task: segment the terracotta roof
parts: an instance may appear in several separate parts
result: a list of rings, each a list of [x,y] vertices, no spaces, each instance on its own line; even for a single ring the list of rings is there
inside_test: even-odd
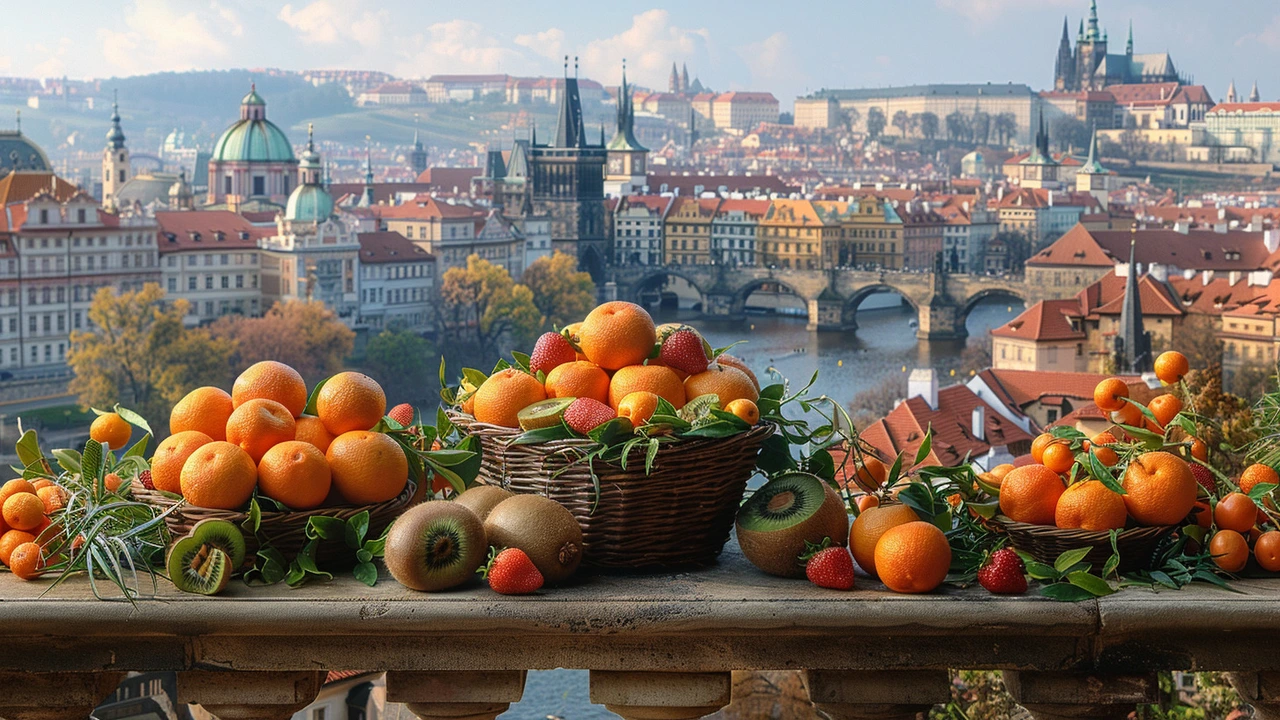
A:
[[[649,174],[646,183],[652,191],[674,192],[678,189],[680,195],[693,195],[695,187],[700,186],[706,191],[718,192],[722,186],[729,193],[739,193],[749,194],[755,192],[770,194],[788,195],[799,191],[798,187],[791,185],[777,175],[671,175]]]
[[[779,102],[771,92],[751,92],[733,91],[720,94],[715,98],[714,102],[757,102],[777,104]]]
[[[1118,275],[1113,270],[1077,294],[1081,313],[1086,316],[1107,315],[1120,315],[1125,288],[1125,278]],[[1147,273],[1141,277],[1138,283],[1142,314],[1146,316],[1181,316],[1184,311],[1168,285],[1158,281]]]
[[[1028,405],[1038,401],[1043,402],[1050,398],[1078,400],[1092,402],[1094,388],[1099,382],[1111,376],[1104,374],[998,369],[992,368],[979,372],[978,377],[1007,405],[1013,409],[1020,411]],[[1132,375],[1117,376],[1130,387],[1132,397],[1140,398],[1151,392],[1140,376]]]
[[[65,202],[80,191],[77,186],[58,177],[53,172],[13,171],[0,178],[0,206],[27,201],[39,194],[53,188],[53,196],[60,202]]]
[[[1228,276],[1219,274],[1211,276],[1205,283],[1205,274],[1201,273],[1189,278],[1174,276],[1169,278],[1168,283],[1172,288],[1175,299],[1186,312],[1213,315],[1231,312],[1246,304],[1262,303],[1258,306],[1274,306],[1272,287],[1276,285],[1275,280],[1268,286],[1251,286],[1244,277],[1239,277],[1235,283],[1231,283]]]
[[[767,213],[770,201],[761,199],[727,199],[721,202],[717,215],[720,215],[732,212],[741,212],[749,216],[753,216],[758,219]]]
[[[1044,300],[1036,303],[1009,322],[991,330],[992,336],[1035,341],[1085,339],[1086,335],[1082,329],[1073,328],[1069,316],[1078,314],[1080,307],[1079,300],[1068,299],[1066,300]]]
[[[463,189],[469,188],[471,179],[482,175],[484,168],[476,167],[457,168],[453,167],[431,167],[420,173],[416,179],[417,183],[427,184],[437,188],[448,190],[457,187]]]
[[[635,206],[641,206],[648,209],[652,213],[663,214],[671,204],[672,196],[648,195],[630,195],[619,198],[618,209],[624,212],[628,209]]]
[[[1098,243],[1091,232],[1081,224],[1077,224],[1055,242],[1026,261],[1026,265],[1049,265],[1058,266],[1063,265],[1093,267],[1113,267],[1117,260]]]
[[[1216,105],[1208,111],[1208,114],[1224,114],[1236,112],[1246,113],[1259,112],[1280,112],[1280,102],[1260,102],[1258,103],[1221,103]]]
[[[381,205],[373,207],[376,216],[386,219],[417,219],[422,220],[445,219],[471,219],[484,216],[483,211],[467,205],[446,203],[426,195],[419,195],[411,201],[398,205]]]
[[[1178,93],[1179,83],[1175,82],[1120,84],[1107,86],[1107,89],[1113,96],[1117,105],[1160,105],[1169,104]]]
[[[1050,423],[1049,427],[1066,426],[1073,426],[1080,421],[1110,421],[1109,414],[1101,410],[1097,405],[1090,401],[1058,419],[1057,421]]]
[[[912,460],[929,427],[933,430],[932,450],[923,465],[956,465],[968,456],[975,457],[986,453],[993,447],[1031,443],[1032,437],[977,396],[966,385],[956,385],[938,390],[938,409],[932,409],[919,395],[903,401],[881,421],[882,426],[862,432],[861,437],[886,458],[892,458],[903,452]],[[972,433],[973,410],[980,406],[985,409],[983,439],[975,438]]]
[[[709,222],[714,216],[720,201],[718,198],[712,199],[700,199],[692,197],[673,197],[666,216],[670,220],[680,215],[685,214],[681,219],[687,221],[705,220]]]
[[[380,231],[357,234],[360,247],[359,257],[361,263],[377,264],[383,263],[429,262],[435,260],[434,256],[412,242],[399,232],[389,231]]]
[[[154,213],[158,227],[158,252],[162,254],[182,251],[224,249],[256,249],[258,239],[275,235],[275,227],[257,227],[236,212],[223,210],[202,211],[165,211]]]
[[[1252,270],[1272,267],[1280,258],[1273,258],[1263,242],[1263,234],[1259,232],[1231,231],[1223,233],[1208,231],[1193,231],[1185,233],[1163,228],[1146,228],[1138,231],[1135,252],[1135,260],[1144,265],[1154,263],[1187,270]],[[1048,247],[1027,260],[1027,265],[1106,267],[1128,258],[1130,230],[1091,230],[1078,224]]]

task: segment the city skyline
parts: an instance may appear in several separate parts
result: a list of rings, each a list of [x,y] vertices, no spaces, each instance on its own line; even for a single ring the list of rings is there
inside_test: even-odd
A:
[[[216,0],[190,5],[171,0],[137,0],[123,7],[72,0],[58,24],[40,21],[44,11],[30,4],[11,8],[12,26],[25,29],[0,52],[0,74],[39,77],[107,77],[165,71],[273,67],[294,70],[326,68],[382,70],[406,78],[442,73],[498,72],[516,75],[559,74],[565,54],[580,57],[581,74],[612,85],[624,57],[634,82],[662,89],[673,62],[687,65],[692,76],[717,89],[772,90],[787,108],[795,96],[826,87],[863,87],[951,82],[1026,83],[1037,89],[1051,89],[1054,52],[1064,15],[1073,29],[1088,10],[1088,0],[1048,0],[1033,7],[1004,0],[910,0],[911,14],[882,4],[859,3],[851,7],[809,2],[800,12],[778,14],[762,3],[748,2],[731,11],[712,3],[681,8],[662,2],[598,6],[579,1],[560,3],[554,13],[521,4],[502,2],[480,8],[389,2],[318,0],[254,4],[244,0]],[[1189,0],[1161,3],[1102,0],[1098,14],[1114,45],[1121,45],[1132,19],[1137,52],[1171,52],[1180,69],[1220,98],[1231,80],[1248,88],[1256,79],[1265,99],[1280,97],[1280,79],[1255,70],[1280,64],[1280,11],[1260,0],[1232,4],[1238,23],[1207,23],[1213,11]],[[949,59],[958,43],[967,43],[963,64]],[[903,18],[914,24],[904,40]],[[813,22],[824,16],[847,21]]]

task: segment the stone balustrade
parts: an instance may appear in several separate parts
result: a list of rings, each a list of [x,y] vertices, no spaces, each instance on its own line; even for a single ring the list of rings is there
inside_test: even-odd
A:
[[[1035,597],[994,597],[978,587],[917,596],[895,595],[863,577],[854,592],[840,593],[759,574],[730,546],[718,567],[698,572],[632,577],[598,576],[530,597],[501,597],[478,583],[461,591],[428,595],[407,590],[386,576],[372,589],[347,578],[302,587],[247,588],[236,581],[223,596],[208,598],[178,593],[162,581],[159,595],[136,603],[97,601],[83,578],[68,582],[42,598],[47,582],[24,583],[0,574],[0,716],[9,720],[84,718],[127,671],[177,670],[178,701],[198,703],[221,718],[285,718],[314,699],[326,670],[386,670],[387,700],[403,702],[421,718],[492,719],[521,697],[527,669],[589,668],[591,700],[630,720],[702,718],[731,702],[732,670],[801,670],[812,701],[834,719],[907,718],[950,697],[948,668],[1003,669],[1011,695],[1037,718],[1121,718],[1156,695],[1156,670],[1226,671],[1263,718],[1280,716],[1280,581],[1241,580],[1236,594],[1205,586],[1162,592],[1132,589],[1098,600],[1069,605]]]

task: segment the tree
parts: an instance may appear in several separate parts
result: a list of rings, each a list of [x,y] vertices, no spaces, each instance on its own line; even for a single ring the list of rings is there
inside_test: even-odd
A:
[[[1007,146],[1012,138],[1016,136],[1017,132],[1017,125],[1016,116],[1010,112],[1003,112],[994,117],[993,123],[993,129],[999,139],[1000,144]]]
[[[412,331],[404,330],[385,330],[369,340],[365,350],[365,357],[369,374],[382,385],[388,396],[388,404],[393,405],[400,401],[415,403],[427,401],[434,394],[431,389],[436,366],[430,361],[435,352],[430,342]]]
[[[873,107],[868,110],[866,121],[867,133],[872,139],[876,139],[882,134],[886,124],[886,119],[883,111],[877,107]]]
[[[849,108],[841,111],[842,115],[843,124],[849,132],[856,132],[856,128],[861,120],[861,112],[856,108]]]
[[[920,131],[924,138],[931,141],[935,139],[939,130],[939,120],[937,115],[931,112],[924,112],[919,115],[919,121]]]
[[[277,303],[262,317],[224,316],[209,328],[215,336],[235,341],[235,367],[242,368],[262,360],[274,360],[293,366],[310,385],[342,370],[346,359],[353,350],[355,333],[344,324],[329,307],[321,301],[289,301]]]
[[[1068,116],[1063,116],[1054,121],[1052,125],[1052,134],[1059,149],[1063,151],[1069,151],[1076,149],[1086,148],[1090,139],[1090,130],[1084,123],[1074,117]]]
[[[542,323],[542,316],[533,300],[533,293],[527,286],[516,284],[506,270],[472,254],[467,259],[467,266],[450,268],[444,275],[441,284],[440,335],[463,352],[473,351],[479,355],[479,359],[487,362],[501,354],[503,341],[522,347],[531,344]]]
[[[1208,420],[1198,425],[1199,436],[1210,449],[1210,462],[1221,471],[1229,475],[1240,472],[1244,466],[1244,451],[1248,445],[1258,438],[1259,433],[1254,423],[1252,407],[1245,399],[1224,391],[1221,364],[1215,363],[1199,369],[1193,369],[1186,378],[1185,385],[1188,391],[1177,390],[1190,412]]]
[[[955,142],[964,140],[968,130],[968,121],[966,116],[958,110],[956,110],[946,116],[945,121],[948,140]]]
[[[973,138],[973,142],[985,145],[988,143],[990,137],[992,120],[991,116],[984,111],[976,110],[972,115],[970,120]]]
[[[1159,350],[1175,349],[1181,352],[1187,357],[1191,367],[1207,367],[1221,363],[1223,355],[1223,344],[1218,335],[1215,321],[1212,316],[1201,314],[1188,314],[1174,328],[1170,346]]]
[[[1031,245],[1029,238],[1022,232],[1008,231],[997,232],[996,238],[1005,247],[1007,271],[1014,274],[1021,273],[1026,260],[1030,257]]]
[[[90,330],[71,332],[67,361],[75,375],[69,386],[82,405],[106,408],[118,403],[142,414],[156,429],[164,430],[170,408],[190,390],[201,385],[229,386],[233,378],[231,359],[234,345],[230,341],[212,336],[205,330],[186,328],[182,321],[189,308],[187,301],[164,302],[164,292],[157,284],[147,283],[142,290],[120,294],[110,288],[102,288],[95,294],[88,313]]]
[[[907,378],[905,374],[891,372],[884,375],[866,390],[860,392],[849,402],[850,417],[855,427],[864,428],[888,414],[899,400],[905,397],[907,390]]]
[[[910,125],[910,115],[904,110],[898,110],[893,116],[891,124],[898,129],[902,137],[906,137],[908,133],[908,129]]]
[[[596,304],[596,287],[589,273],[578,271],[575,257],[558,251],[549,257],[540,257],[523,272],[522,283],[532,291],[534,303],[543,317],[542,326],[561,328],[568,324],[582,320]]]

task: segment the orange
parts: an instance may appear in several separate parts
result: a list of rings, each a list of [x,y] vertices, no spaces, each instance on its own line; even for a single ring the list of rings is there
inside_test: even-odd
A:
[[[383,389],[376,381],[364,374],[348,371],[332,376],[319,391],[316,401],[317,415],[328,431],[335,436],[352,430],[368,430],[377,425],[386,412],[386,398]]]
[[[514,368],[507,368],[490,376],[474,394],[474,416],[478,422],[513,428],[519,427],[518,411],[536,402],[546,399],[545,388],[533,376]]]
[[[1234,530],[1241,533],[1246,533],[1252,530],[1257,520],[1258,512],[1257,506],[1253,499],[1246,495],[1238,492],[1234,492],[1227,495],[1217,502],[1213,515],[1214,521],[1219,529]]]
[[[1269,466],[1261,463],[1256,463],[1247,467],[1241,474],[1237,484],[1242,492],[1247,494],[1256,486],[1260,484],[1280,484],[1280,475]]]
[[[1207,447],[1205,443],[1198,438],[1191,438],[1190,453],[1193,458],[1207,463]]]
[[[868,454],[864,454],[862,462],[856,465],[853,479],[857,486],[868,493],[876,491],[887,480],[888,470],[884,464],[877,458]]]
[[[294,510],[305,510],[320,506],[328,495],[331,484],[331,471],[323,453],[310,443],[296,440],[279,443],[266,452],[258,466],[258,488],[262,494]]]
[[[0,536],[8,532],[12,528],[9,528],[3,519],[2,511],[0,511]]]
[[[8,565],[15,576],[23,580],[33,580],[39,577],[44,571],[45,563],[41,547],[34,542],[26,542],[15,547],[11,553]]]
[[[460,408],[463,412],[474,416],[474,408],[476,387],[469,381],[464,378],[460,384],[459,396],[464,398],[461,403]]]
[[[633,392],[642,391],[651,392],[666,400],[677,409],[682,408],[687,400],[685,387],[672,369],[663,366],[643,365],[630,365],[622,368],[615,372],[610,382],[608,402],[610,406],[616,410],[622,399]]]
[[[295,424],[296,430],[294,439],[310,443],[323,453],[327,450],[334,437],[317,417],[304,414],[296,419]]]
[[[1059,475],[1043,465],[1033,464],[1016,468],[1007,475],[1002,482],[999,503],[1000,510],[1004,515],[1017,522],[1041,525],[1054,525],[1058,500],[1066,489]]]
[[[55,486],[48,486],[37,489],[37,496],[42,502],[44,506],[44,511],[46,515],[50,515],[61,509],[65,506],[65,498],[62,489]]]
[[[1044,449],[1042,456],[1042,463],[1052,471],[1061,474],[1067,473],[1075,462],[1075,454],[1066,443],[1053,443]]]
[[[1182,410],[1183,404],[1179,398],[1171,394],[1166,393],[1156,397],[1149,401],[1147,406],[1154,416],[1157,422],[1162,426],[1167,426],[1172,419]]]
[[[1208,503],[1198,499],[1193,507],[1191,515],[1194,519],[1196,524],[1206,529],[1211,529],[1213,521],[1213,513]]]
[[[1097,384],[1094,391],[1094,402],[1101,409],[1108,412],[1120,411],[1125,404],[1125,399],[1129,397],[1129,388],[1122,380],[1113,377],[1105,379]]]
[[[574,398],[586,397],[594,399],[602,403],[608,403],[610,379],[607,373],[594,363],[587,361],[573,361],[556,366],[546,377],[545,384],[547,398],[569,397]]]
[[[1089,480],[1073,484],[1066,489],[1058,500],[1055,513],[1055,524],[1061,529],[1082,529],[1092,531],[1102,531],[1123,528],[1127,518],[1127,511],[1122,496],[1109,489],[1098,480]]]
[[[612,301],[600,305],[591,311],[576,330],[579,347],[589,360],[607,370],[617,370],[628,366],[641,364],[651,353],[657,341],[655,326],[652,318],[644,308],[633,303],[622,301]]]
[[[5,524],[12,529],[27,531],[37,528],[45,518],[45,504],[37,495],[29,493],[18,493],[4,500],[2,512]]]
[[[1258,537],[1254,544],[1254,556],[1260,566],[1265,570],[1271,572],[1280,572],[1280,531],[1270,530]]]
[[[923,593],[932,591],[942,584],[948,573],[952,557],[951,549],[944,533],[933,524],[917,520],[891,528],[885,532],[876,545],[874,557],[880,580],[891,590],[902,593]]]
[[[628,418],[633,427],[638,427],[648,422],[657,409],[658,397],[655,393],[647,391],[638,391],[627,394],[619,403],[617,409],[618,416]]]
[[[1226,572],[1234,573],[1243,570],[1247,563],[1250,554],[1247,542],[1240,532],[1232,530],[1220,530],[1213,535],[1209,545],[1210,555],[1215,563]]]
[[[571,344],[580,348],[579,341],[578,332],[583,323],[581,322],[577,322],[564,326],[563,333],[567,335]],[[579,350],[576,354],[576,360],[588,360],[587,356]]]
[[[994,484],[999,485],[1002,480],[1016,467],[1010,463],[1004,463],[994,467],[988,472],[997,480]]]
[[[43,478],[39,478],[34,480],[30,483],[35,492],[38,492],[41,488],[46,487],[55,486],[56,484],[51,480]],[[4,498],[0,498],[1,503]]]
[[[897,526],[920,520],[919,516],[909,506],[901,504],[878,505],[863,509],[851,525],[849,543],[850,550],[859,567],[872,576],[876,576],[876,561],[875,552],[877,544],[886,531]]]
[[[1058,441],[1054,436],[1049,433],[1042,433],[1033,440],[1030,452],[1033,460],[1037,463],[1043,463],[1043,454],[1046,448]]]
[[[871,508],[879,506],[879,500],[877,496],[870,494],[865,494],[856,497],[856,503],[860,514],[863,513]]]
[[[1110,448],[1103,446],[1117,443],[1117,439],[1114,434],[1109,431],[1104,431],[1094,436],[1091,440],[1090,452],[1106,467],[1112,467],[1118,463],[1119,458],[1117,452]]]
[[[92,423],[90,429],[90,437],[94,440],[107,446],[112,450],[122,449],[128,442],[132,435],[132,426],[117,413],[112,412],[99,415]]]
[[[269,399],[284,405],[294,418],[303,413],[307,403],[307,393],[305,383],[298,371],[288,365],[275,361],[262,361],[252,365],[240,374],[234,382],[231,394],[233,407],[237,408],[251,399]]]
[[[227,423],[226,441],[240,447],[247,452],[255,463],[259,461],[270,447],[278,443],[296,439],[296,423],[288,408],[276,401],[262,398],[254,398],[246,401],[238,406],[233,412]]]
[[[124,481],[115,473],[107,473],[103,479],[104,488],[109,492],[117,492]]]
[[[203,433],[213,440],[225,440],[226,424],[234,409],[231,395],[219,388],[207,386],[193,389],[173,407],[169,422],[169,429],[172,434],[195,430]]]
[[[153,456],[151,469],[153,485],[158,490],[173,493],[181,493],[180,478],[185,462],[197,448],[215,441],[208,434],[194,430],[188,430],[171,435],[158,445]]]
[[[33,534],[24,531],[16,530],[10,530],[0,537],[0,561],[7,566],[11,559],[11,555],[15,548],[25,543],[34,542],[36,538]]]
[[[670,368],[682,382],[689,377],[689,373],[683,371],[677,368],[673,368],[667,365],[657,358],[649,358],[645,364],[651,366],[658,366]]]
[[[721,407],[725,407],[734,400],[744,398],[755,402],[759,397],[758,392],[748,376],[737,368],[713,363],[704,372],[693,375],[684,381],[686,400],[706,394],[715,394],[720,398]]]
[[[184,463],[180,478],[181,495],[193,506],[216,509],[232,510],[240,508],[250,499],[257,482],[257,471],[252,457],[239,446],[225,441],[212,441],[197,448]]]
[[[757,377],[744,361],[734,356],[727,354],[722,354],[715,359],[716,363],[736,368],[746,374],[753,384],[758,392],[761,388]]]
[[[1178,524],[1187,517],[1195,503],[1198,485],[1188,464],[1183,460],[1168,452],[1159,451],[1145,453],[1133,459],[1127,467],[1121,484],[1125,491],[1124,500],[1129,513],[1138,523],[1149,526]]]
[[[352,431],[341,435],[334,439],[325,455],[331,469],[333,485],[345,500],[356,505],[380,503],[394,499],[404,490],[408,479],[408,463],[404,452],[396,441],[384,434],[370,431]]]
[[[1137,428],[1142,428],[1146,423],[1146,418],[1137,405],[1133,403],[1126,402],[1122,408],[1112,413],[1112,419],[1115,423]]]
[[[0,505],[12,495],[20,493],[36,494],[37,488],[30,482],[21,478],[17,478],[6,482],[3,486],[0,486]]]
[[[1189,361],[1182,353],[1174,351],[1167,351],[1158,356],[1153,365],[1154,372],[1161,382],[1167,385],[1179,382],[1189,371]]]
[[[752,400],[745,398],[739,398],[728,403],[724,409],[751,425],[757,424],[760,418],[758,406]]]

